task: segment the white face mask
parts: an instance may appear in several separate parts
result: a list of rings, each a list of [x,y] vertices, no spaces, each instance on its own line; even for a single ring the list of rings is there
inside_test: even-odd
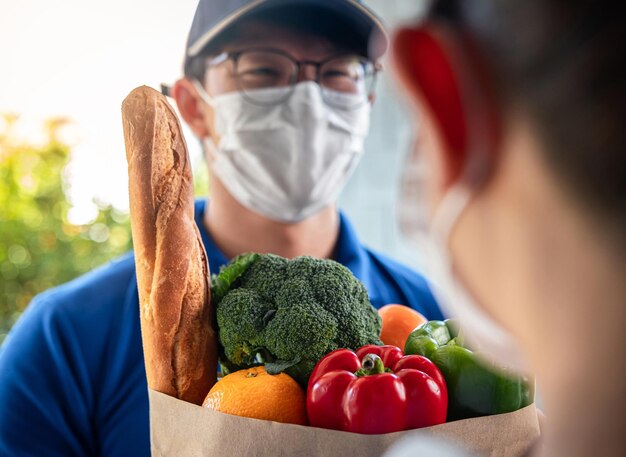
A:
[[[480,306],[455,273],[450,252],[448,248],[450,234],[460,216],[471,200],[472,192],[469,187],[458,185],[449,190],[435,212],[428,236],[417,234],[406,234],[426,241],[426,269],[433,286],[433,293],[445,315],[458,319],[468,345],[485,359],[506,370],[511,370],[523,375],[529,373],[528,367],[521,353],[518,342],[512,334],[495,320]],[[401,205],[411,205],[405,193]],[[500,306],[508,306],[505,302]]]
[[[210,98],[200,85],[196,86],[203,100],[213,107],[216,118],[216,130],[221,140],[217,146],[210,139],[205,142],[212,170],[235,199],[247,208],[273,220],[289,223],[298,222],[315,214],[334,202],[358,163],[363,151],[363,144],[369,128],[370,102],[356,109],[344,110],[328,106],[323,100],[320,87],[314,82],[304,82],[296,85],[287,101],[275,106],[260,106],[249,101],[238,91]],[[254,99],[261,99],[264,94],[273,99],[278,99],[292,89],[287,88],[258,89]],[[354,105],[354,96],[335,92],[332,96]]]

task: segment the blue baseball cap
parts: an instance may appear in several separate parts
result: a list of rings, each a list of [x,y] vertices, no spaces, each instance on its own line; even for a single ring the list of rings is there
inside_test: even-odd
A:
[[[349,38],[360,40],[363,49],[367,50],[368,56],[374,58],[380,57],[387,49],[389,40],[380,18],[359,0],[200,0],[188,36],[185,59],[185,67],[190,59],[201,54],[220,34],[238,22],[262,13],[269,13],[274,17],[280,17],[280,14],[289,11],[296,11],[305,7],[321,13],[311,17],[311,21],[323,20],[326,28],[335,21],[343,27],[347,27],[346,34],[351,34]]]

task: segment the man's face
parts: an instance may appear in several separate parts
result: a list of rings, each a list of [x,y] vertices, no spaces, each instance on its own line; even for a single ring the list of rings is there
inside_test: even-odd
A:
[[[221,47],[220,51],[231,54],[246,51],[246,58],[242,54],[236,65],[233,59],[226,59],[220,63],[209,65],[206,70],[203,85],[206,91],[212,98],[232,92],[241,91],[248,93],[251,89],[271,87],[284,87],[294,83],[315,80],[319,76],[321,85],[332,90],[350,93],[363,92],[365,102],[374,100],[370,95],[372,76],[366,76],[361,63],[365,60],[348,48],[316,34],[303,32],[293,27],[272,24],[256,20],[240,24],[231,38]],[[203,119],[195,122],[200,124],[200,128],[192,128],[199,137],[210,136],[215,143],[219,143],[220,138],[215,129],[215,116],[212,107],[205,103],[196,94],[198,107]],[[265,73],[265,65],[259,65],[255,58],[247,58],[253,50],[271,50],[290,70],[283,72],[283,77],[272,76],[276,67]],[[315,65],[300,64],[299,73],[290,80],[288,74],[294,75],[292,70],[298,71],[295,62],[319,63],[326,62],[319,75]],[[351,87],[352,80],[363,82],[356,90]],[[207,56],[207,62],[211,62],[212,58]],[[270,85],[271,78],[276,78]]]
[[[296,28],[292,28],[255,21],[242,24],[238,29],[233,39],[223,46],[223,51],[233,53],[251,49],[271,49],[285,54],[298,61],[320,62],[329,58],[347,54],[349,50],[322,37],[300,32]],[[210,95],[214,96],[238,90],[234,63],[231,59],[221,64],[208,68],[205,77],[204,85]],[[305,65],[299,70],[298,81],[312,80],[316,79],[316,68],[311,65]]]

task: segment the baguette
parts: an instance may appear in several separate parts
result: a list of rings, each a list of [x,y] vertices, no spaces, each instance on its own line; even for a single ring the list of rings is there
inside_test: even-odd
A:
[[[188,402],[200,404],[216,381],[217,361],[217,344],[214,313],[211,307],[208,264],[206,254],[194,217],[194,196],[193,181],[188,152],[177,117],[163,95],[151,88],[143,86],[133,90],[122,103],[122,112],[129,180],[131,224],[134,247],[140,309],[141,330],[147,379],[150,388]]]

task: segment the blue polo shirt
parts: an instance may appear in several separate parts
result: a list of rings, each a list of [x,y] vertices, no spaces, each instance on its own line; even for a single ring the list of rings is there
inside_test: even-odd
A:
[[[70,282],[42,293],[35,298],[10,333],[0,351],[0,455],[67,456],[101,455],[110,457],[150,456],[148,399],[140,332],[139,309],[134,259],[131,253]],[[388,303],[408,304],[432,320],[442,317],[425,280],[418,274],[388,258],[362,246],[345,216],[341,215],[336,260],[348,267],[366,286],[374,306],[378,308]],[[196,205],[196,219],[208,256],[211,271],[215,272],[228,260],[219,250],[201,223],[206,204],[199,201]]]

